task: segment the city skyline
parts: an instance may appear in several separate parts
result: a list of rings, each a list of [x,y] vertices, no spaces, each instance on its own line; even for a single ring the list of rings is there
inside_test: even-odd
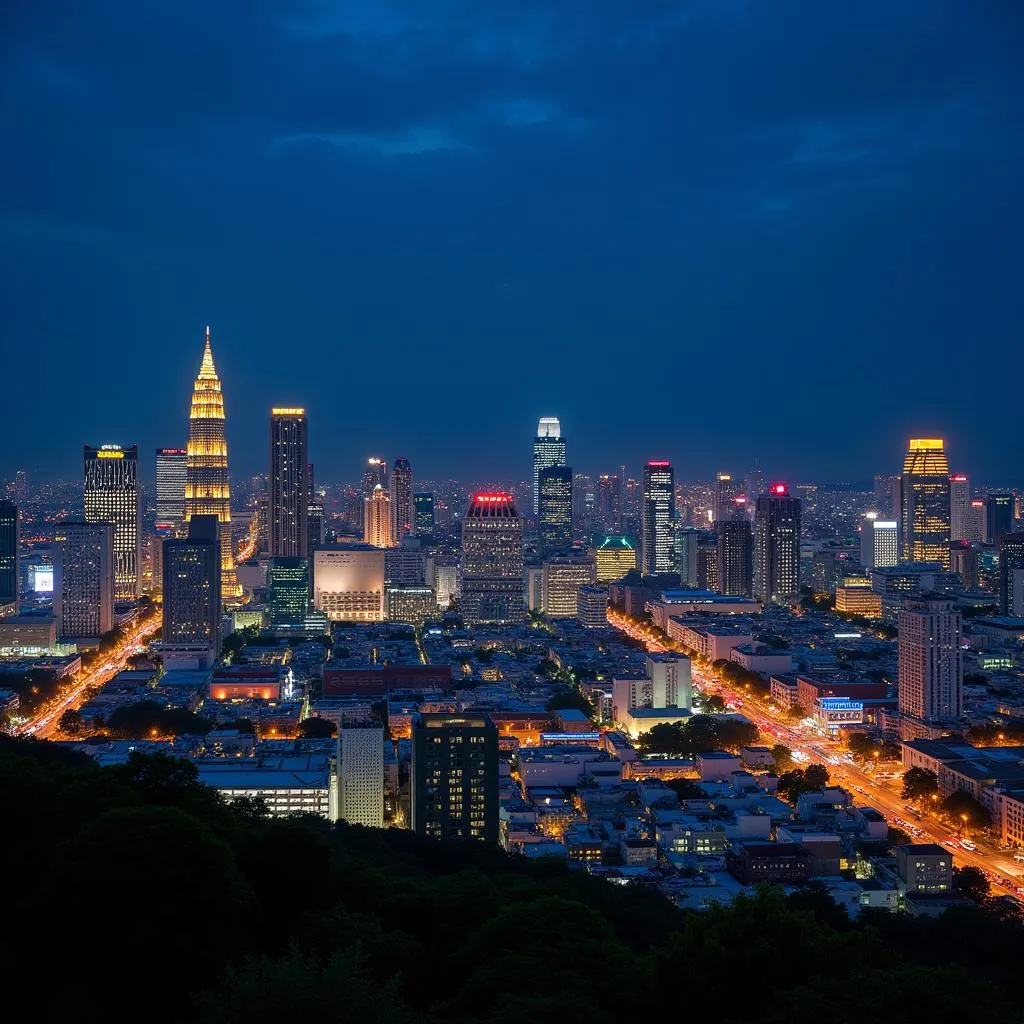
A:
[[[1004,479],[1015,469],[1008,448],[988,441],[1014,432],[1009,375],[994,373],[1023,327],[1013,291],[1021,272],[1019,103],[1021,67],[1011,56],[1019,25],[984,5],[946,5],[923,35],[916,5],[876,0],[842,12],[827,5],[710,5],[676,18],[649,4],[527,10],[515,27],[491,9],[391,13],[350,4],[327,25],[310,7],[231,5],[162,12],[112,0],[111,16],[83,27],[21,5],[3,40],[13,104],[0,121],[19,160],[6,164],[0,198],[8,366],[13,380],[40,383],[58,414],[25,435],[0,468],[73,477],[72,452],[87,439],[138,444],[141,451],[184,445],[182,384],[194,373],[194,337],[211,322],[234,416],[228,435],[239,474],[263,468],[265,413],[274,405],[305,405],[316,424],[316,459],[324,479],[346,478],[365,452],[405,454],[421,477],[519,477],[532,424],[551,411],[562,417],[574,466],[609,472],[664,452],[684,479],[747,470],[755,457],[776,479],[831,477],[840,451],[846,479],[897,468],[897,438],[939,435],[978,481]],[[625,373],[636,401],[644,398],[642,367],[680,382],[680,402],[647,402],[642,419],[608,415],[609,375]],[[808,383],[817,372],[872,411],[847,420]],[[29,425],[41,415],[38,386],[11,391],[11,419]],[[696,385],[695,367],[729,351],[725,390]],[[452,423],[472,423],[474,446],[450,445]],[[329,365],[341,351],[346,375],[310,372]],[[200,80],[181,82],[181,67],[204,67]],[[905,381],[897,403],[873,397]],[[387,351],[388,389],[376,387]],[[321,69],[311,93],[304,67]],[[627,92],[606,85],[625,76]]]

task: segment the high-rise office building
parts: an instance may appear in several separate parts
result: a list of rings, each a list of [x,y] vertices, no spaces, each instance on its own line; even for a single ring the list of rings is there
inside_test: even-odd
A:
[[[190,411],[185,500],[185,518],[187,523],[195,515],[216,515],[219,524],[222,598],[238,598],[241,593],[235,568],[231,524],[230,487],[228,475],[228,453],[225,430],[225,408],[222,388],[213,360],[209,327],[207,326],[203,358],[199,372],[194,382]]]
[[[20,509],[14,502],[0,501],[0,606],[13,605],[17,614],[20,595],[19,560],[20,540]]]
[[[474,494],[462,525],[462,580],[460,606],[463,618],[467,624],[519,622],[524,616],[523,542],[523,527],[510,494],[498,492]]]
[[[384,742],[383,727],[370,721],[350,723],[343,721],[338,737],[339,818],[351,824],[382,829],[384,822]]]
[[[68,640],[96,639],[113,629],[114,581],[114,526],[109,522],[64,522],[56,526],[54,548],[54,613],[57,635]]]
[[[140,593],[141,545],[141,524],[137,446],[125,447],[109,444],[101,447],[84,446],[84,519],[91,523],[109,522],[114,529],[115,600],[135,600]]]
[[[406,535],[413,531],[414,513],[412,471],[408,459],[399,456],[394,462],[391,473],[390,488],[392,527],[391,531],[393,544],[400,544]]]
[[[620,477],[612,475],[602,474],[598,480],[596,501],[598,522],[603,530],[611,534],[620,534],[622,530],[623,515],[622,502],[622,485]]]
[[[559,419],[555,417],[540,417],[537,432],[533,445],[533,512],[535,516],[539,514],[539,475],[541,470],[548,467],[566,465],[566,441],[562,438]]]
[[[594,585],[597,579],[594,560],[588,557],[578,556],[560,556],[545,560],[542,567],[542,604],[544,613],[550,618],[576,618],[578,609],[577,603],[579,588]]]
[[[899,523],[895,520],[879,518],[877,513],[872,512],[867,514],[861,526],[861,564],[863,568],[888,567],[897,565],[899,561]]]
[[[601,582],[611,582],[622,578],[630,571],[638,568],[638,558],[635,544],[632,539],[622,535],[608,535],[598,541],[594,550],[597,580]]]
[[[674,567],[674,546],[673,541],[675,510],[674,471],[670,462],[663,460],[651,460],[644,465],[643,496],[641,516],[641,570],[644,575],[672,572]]]
[[[388,491],[387,461],[379,457],[372,456],[367,459],[367,466],[362,478],[362,486],[364,497],[371,496],[376,486],[381,486],[384,490]]]
[[[705,533],[697,528],[684,526],[677,529],[674,536],[675,554],[675,564],[680,576],[680,583],[682,587],[698,587],[698,547]]]
[[[755,520],[755,553],[754,596],[765,603],[770,602],[786,605],[795,604],[799,597],[800,581],[801,499],[790,496],[788,487],[781,483],[774,483],[757,500]]]
[[[413,495],[414,523],[414,532],[426,543],[432,543],[435,530],[435,520],[434,497],[432,492],[418,492]]]
[[[549,466],[541,469],[538,474],[539,494],[538,528],[540,551],[542,557],[569,551],[572,547],[573,533],[573,473],[570,466]]]
[[[717,544],[718,592],[723,595],[751,597],[753,592],[753,577],[754,545],[751,524],[746,512],[746,496],[734,496],[732,508],[727,511],[724,507],[718,511],[724,516],[716,523]]]
[[[962,634],[961,614],[951,600],[922,598],[908,599],[898,617],[898,704],[900,713],[925,723],[932,723],[959,720],[963,713],[963,668],[961,644]]]
[[[890,517],[899,519],[901,515],[900,475],[889,475],[876,475],[874,479],[874,502],[881,518],[887,521]]]
[[[163,544],[163,627],[162,644],[163,648],[204,648],[208,653],[200,665],[207,668],[219,656],[221,644],[221,588],[220,525],[216,515],[198,514],[190,518],[187,539],[166,539]]]
[[[1000,536],[1013,532],[1013,520],[1014,504],[1013,495],[1008,493],[990,493],[985,500],[985,539],[988,544],[998,544]]]
[[[300,557],[277,557],[271,559],[267,569],[266,583],[272,623],[276,625],[301,625],[305,620],[307,614],[310,587],[308,559]]]
[[[744,495],[744,481],[733,478],[731,474],[719,472],[716,477],[714,518],[715,522],[733,518],[734,512],[736,511],[735,498]],[[746,511],[745,506],[742,512]]]
[[[185,491],[187,471],[187,448],[156,448],[156,526],[158,530],[175,529],[184,521],[185,511]]]
[[[270,468],[268,482],[268,536],[269,552],[272,557],[306,557],[308,553],[308,511],[310,502],[308,452],[308,423],[304,408],[295,407],[276,407],[271,409],[270,426]]]
[[[311,501],[307,507],[307,556],[311,557],[314,549],[324,543],[325,535],[324,525],[325,519],[325,507],[320,501]]]
[[[950,559],[950,478],[948,461],[942,439],[916,439],[909,440],[900,486],[901,502],[902,544],[901,555],[904,560],[914,562],[941,562],[944,568],[948,568]]]
[[[967,539],[969,510],[971,501],[969,480],[965,474],[955,474],[950,476],[950,537],[952,541],[961,541]]]
[[[1024,531],[1014,533],[1004,533],[1000,536],[998,544],[999,554],[999,601],[1001,614],[1018,617],[1024,617]]]
[[[438,839],[496,843],[498,835],[498,738],[497,729],[486,714],[455,714],[425,713],[417,716],[412,727],[412,829],[419,834]]]
[[[389,548],[393,545],[392,529],[391,498],[381,485],[377,484],[368,498],[364,499],[364,520],[363,539],[365,543],[381,548]]]
[[[981,499],[972,499],[969,503],[966,519],[965,534],[963,539],[972,544],[981,544],[985,542],[987,521],[987,510],[985,501]]]

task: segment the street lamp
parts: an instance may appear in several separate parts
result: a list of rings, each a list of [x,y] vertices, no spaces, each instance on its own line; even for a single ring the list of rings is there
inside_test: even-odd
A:
[[[958,828],[957,837],[960,838],[969,816],[965,813],[961,813],[960,817],[961,823]]]

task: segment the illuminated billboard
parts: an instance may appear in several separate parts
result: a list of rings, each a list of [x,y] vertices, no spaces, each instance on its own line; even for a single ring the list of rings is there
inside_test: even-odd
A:
[[[41,565],[37,566],[30,566],[31,584],[31,589],[38,594],[49,594],[53,593],[54,587],[54,570],[52,565]]]

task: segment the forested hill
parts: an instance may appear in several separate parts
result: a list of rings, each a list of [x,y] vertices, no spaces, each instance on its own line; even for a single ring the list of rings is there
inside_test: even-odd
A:
[[[787,898],[769,888],[722,911],[680,912],[643,887],[617,887],[554,863],[531,862],[490,850],[440,845],[397,830],[372,831],[310,819],[266,820],[254,803],[224,804],[185,761],[139,756],[123,767],[101,770],[91,760],[47,743],[0,740],[0,789],[3,817],[0,863],[4,885],[3,965],[7,1021],[241,1024],[305,1024],[312,1021],[621,1024],[623,1020],[674,1020],[698,1011],[723,1024],[864,1024],[1022,1021],[1019,968],[1024,936],[1021,925],[981,910],[951,912],[936,922],[872,915],[853,925],[828,897],[811,890]]]

